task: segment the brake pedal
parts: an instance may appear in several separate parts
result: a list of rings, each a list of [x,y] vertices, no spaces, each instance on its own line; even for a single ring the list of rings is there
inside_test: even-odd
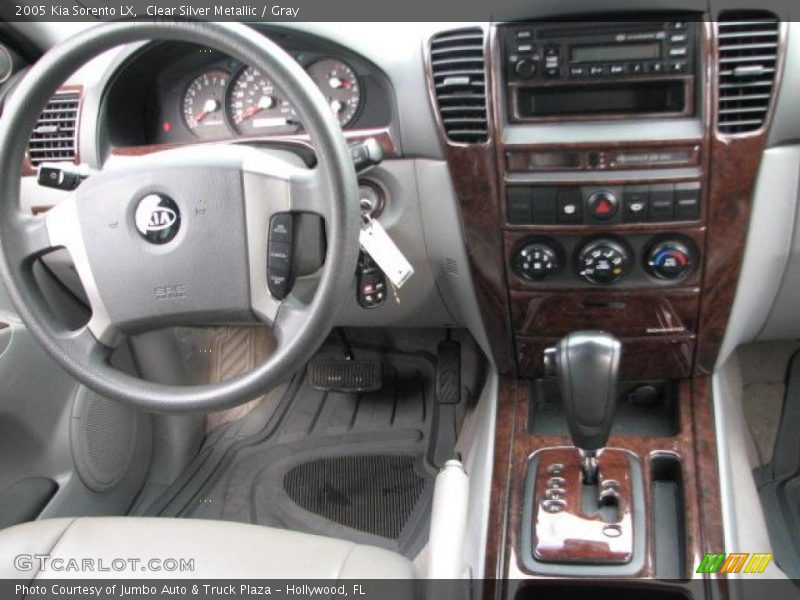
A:
[[[309,385],[314,389],[347,393],[358,393],[376,391],[381,389],[383,385],[383,362],[375,359],[357,359],[317,358],[312,361],[309,367]]]

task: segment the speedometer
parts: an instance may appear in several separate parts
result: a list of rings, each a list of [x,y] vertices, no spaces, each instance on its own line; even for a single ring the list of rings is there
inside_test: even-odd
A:
[[[229,86],[227,102],[228,117],[236,130],[243,135],[255,135],[263,133],[278,134],[295,132],[299,126],[296,112],[292,105],[284,99],[271,80],[252,67],[247,67],[238,73]]]
[[[331,59],[324,59],[313,63],[307,67],[307,71],[324,95],[332,111],[342,127],[349,125],[357,115],[361,101],[361,90],[358,79],[353,69],[342,61]]]

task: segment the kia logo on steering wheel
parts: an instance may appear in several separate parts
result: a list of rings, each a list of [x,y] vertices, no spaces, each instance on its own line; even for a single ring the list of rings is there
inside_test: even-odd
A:
[[[135,212],[135,221],[136,227],[141,236],[148,241],[155,244],[165,244],[172,240],[177,234],[180,227],[180,212],[176,203],[169,197],[159,194],[149,194],[140,200]]]

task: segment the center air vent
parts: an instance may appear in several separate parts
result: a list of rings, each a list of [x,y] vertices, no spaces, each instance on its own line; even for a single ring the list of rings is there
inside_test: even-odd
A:
[[[771,13],[737,13],[731,12],[722,14],[719,24],[719,111],[718,128],[721,133],[736,134],[758,130],[764,125],[770,106],[777,68],[780,37],[780,23]]]
[[[442,122],[447,136],[451,141],[467,143],[484,143],[488,138],[486,73],[484,59],[484,34],[480,27],[446,31],[432,37],[430,53],[434,89]]]
[[[32,133],[28,147],[29,162],[35,167],[44,162],[65,161],[74,161],[77,155],[77,133],[76,126],[80,100],[79,93],[74,92],[58,93],[48,104],[40,116]]]

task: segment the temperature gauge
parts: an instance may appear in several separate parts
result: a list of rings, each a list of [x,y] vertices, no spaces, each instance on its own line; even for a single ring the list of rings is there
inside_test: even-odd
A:
[[[307,71],[324,95],[332,111],[343,128],[353,121],[359,110],[361,101],[361,90],[358,79],[353,69],[342,61],[331,59],[324,59],[314,63],[307,67]]]

